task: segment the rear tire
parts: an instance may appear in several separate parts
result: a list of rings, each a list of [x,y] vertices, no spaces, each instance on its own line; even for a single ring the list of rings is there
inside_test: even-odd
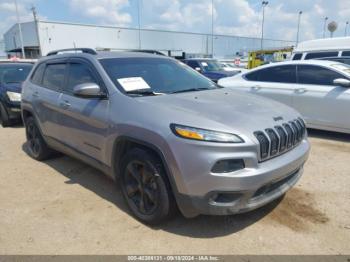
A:
[[[27,139],[28,151],[29,155],[34,159],[40,161],[46,160],[52,156],[53,152],[48,146],[44,140],[38,127],[33,117],[28,117],[25,122],[26,135]]]
[[[121,162],[121,174],[120,176],[123,195],[130,209],[135,217],[142,222],[149,224],[158,224],[163,221],[170,218],[174,214],[177,209],[175,200],[172,193],[171,188],[162,163],[160,159],[151,152],[147,150],[139,148],[133,148],[127,152]]]
[[[4,127],[9,127],[11,125],[11,121],[10,120],[7,112],[5,108],[1,102],[0,105],[0,122],[2,126],[2,127],[6,128]]]

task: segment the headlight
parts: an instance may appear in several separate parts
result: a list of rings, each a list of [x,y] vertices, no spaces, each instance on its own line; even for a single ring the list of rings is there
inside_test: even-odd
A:
[[[211,142],[232,143],[242,143],[245,141],[237,135],[228,133],[214,131],[210,130],[202,129],[191,127],[174,124],[171,124],[171,128],[175,135],[185,138],[194,140],[198,140]]]
[[[8,91],[6,92],[8,97],[10,100],[10,101],[15,102],[20,102],[21,100],[21,93],[11,92]]]

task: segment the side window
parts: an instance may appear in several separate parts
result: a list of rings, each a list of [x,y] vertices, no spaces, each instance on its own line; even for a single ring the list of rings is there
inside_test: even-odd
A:
[[[338,56],[338,52],[317,52],[313,53],[309,53],[305,56],[305,60],[313,59],[317,58],[330,57],[334,57]]]
[[[258,81],[267,82],[289,83],[296,83],[296,66],[292,65],[286,65],[284,66],[276,66],[260,70],[260,74],[258,80]]]
[[[189,66],[194,69],[197,67],[200,67],[197,61],[188,61],[187,65],[188,63],[188,67]]]
[[[325,68],[317,66],[303,65],[299,65],[298,68],[298,83],[303,84],[325,85],[333,85],[333,81],[338,78],[345,78],[342,75],[332,70]]]
[[[350,56],[350,51],[343,51],[342,54],[342,56]]]
[[[302,56],[302,53],[298,53],[294,54],[294,55],[292,59],[293,60],[301,60]]]
[[[69,74],[67,86],[65,87],[65,91],[69,93],[73,93],[73,90],[76,85],[87,83],[97,83],[96,79],[89,68],[89,66],[83,63],[71,63],[69,67]]]
[[[45,69],[45,64],[43,64],[45,63],[41,64],[37,67],[32,76],[31,81],[33,83],[37,85],[42,85],[43,74]]]
[[[42,81],[42,85],[47,88],[54,90],[58,90],[62,88],[64,83],[66,67],[66,64],[48,64],[44,73],[44,76]]]

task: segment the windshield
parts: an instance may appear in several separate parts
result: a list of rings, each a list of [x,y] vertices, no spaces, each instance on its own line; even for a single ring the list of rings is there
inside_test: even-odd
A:
[[[334,68],[335,68],[344,72],[347,74],[350,74],[350,65],[344,63],[342,64],[334,64],[330,66]]]
[[[218,61],[212,60],[204,60],[206,61],[201,61],[199,62],[203,68],[206,72],[218,71],[222,70],[222,67]]]
[[[181,62],[172,59],[156,58],[114,58],[110,59],[101,59],[100,62],[112,81],[118,88],[130,93],[139,90],[143,90],[148,92],[168,94],[181,92],[201,90],[214,89],[219,88],[216,84]]]
[[[33,67],[33,65],[29,64],[12,64],[14,65],[8,64],[0,64],[0,83],[8,84],[11,83],[20,83],[24,81]]]

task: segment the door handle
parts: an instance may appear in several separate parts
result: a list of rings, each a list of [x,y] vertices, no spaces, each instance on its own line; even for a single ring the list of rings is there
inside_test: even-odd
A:
[[[300,89],[296,89],[296,92],[300,94],[307,92],[307,89],[303,88],[298,88]]]
[[[255,91],[257,91],[261,89],[261,86],[257,86],[259,85],[255,86],[252,86],[251,89]]]
[[[67,101],[63,101],[65,102],[61,102],[60,105],[62,108],[66,109],[70,107],[72,105]]]
[[[36,91],[32,93],[32,97],[36,97],[35,98],[39,97],[39,95],[38,91]]]

